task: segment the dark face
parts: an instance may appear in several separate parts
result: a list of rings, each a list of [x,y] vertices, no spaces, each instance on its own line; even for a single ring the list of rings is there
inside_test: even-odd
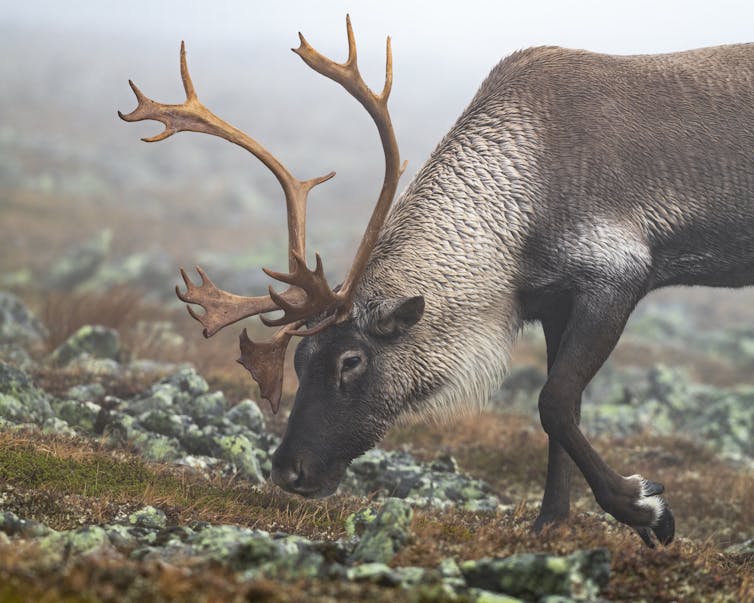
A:
[[[350,462],[376,444],[383,436],[397,415],[396,402],[389,393],[396,388],[390,381],[400,377],[384,373],[382,359],[402,338],[411,336],[411,326],[421,318],[424,308],[423,297],[409,297],[381,301],[370,310],[365,327],[361,328],[351,321],[332,327],[313,337],[303,338],[296,351],[295,366],[299,381],[299,386],[284,437],[272,460],[272,481],[283,489],[308,497],[323,497],[332,494],[337,488]]]

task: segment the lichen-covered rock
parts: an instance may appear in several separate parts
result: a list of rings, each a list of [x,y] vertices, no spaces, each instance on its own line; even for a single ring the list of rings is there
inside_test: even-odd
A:
[[[345,529],[348,536],[353,537],[361,536],[369,525],[373,523],[377,517],[377,513],[374,509],[367,507],[349,515],[345,521]]]
[[[15,423],[32,423],[41,424],[47,419],[54,415],[50,404],[48,395],[33,384],[30,377],[20,369],[4,362],[0,362],[0,417]]]
[[[184,413],[188,415],[201,427],[222,416],[225,412],[228,404],[222,391],[209,392],[197,396],[192,399],[181,404],[181,408]]]
[[[368,562],[348,569],[346,575],[347,579],[353,581],[364,581],[385,586],[395,586],[400,583],[400,579],[397,573],[384,563],[380,562]]]
[[[176,386],[169,384],[160,383],[153,386],[146,392],[135,399],[129,400],[127,406],[124,408],[125,412],[135,416],[151,411],[162,411],[168,413],[176,413],[180,412],[174,406],[174,400],[182,394]]]
[[[540,368],[529,365],[512,367],[499,389],[492,397],[490,403],[496,407],[504,409],[508,412],[519,413],[528,415],[536,411],[539,393],[546,380],[546,375]]]
[[[34,364],[32,359],[26,349],[19,344],[15,343],[0,343],[0,361],[13,365],[23,371],[30,371],[33,367]]]
[[[410,537],[410,526],[413,515],[412,507],[406,501],[396,498],[389,498],[383,504],[375,519],[366,526],[360,540],[351,556],[354,561],[387,563],[406,544]]]
[[[53,567],[58,566],[69,558],[87,554],[98,551],[103,547],[110,545],[110,540],[107,533],[102,527],[91,525],[74,530],[59,532],[53,532],[41,538],[37,541],[40,553],[39,564],[43,567]]]
[[[163,511],[150,505],[142,508],[129,515],[128,520],[131,525],[152,529],[161,529],[167,527],[167,517]]]
[[[232,436],[220,436],[214,439],[221,452],[221,457],[233,464],[236,468],[240,476],[250,481],[257,483],[263,483],[265,479],[263,474],[255,451],[255,447],[250,440],[242,435],[236,435]]]
[[[658,434],[684,434],[704,444],[729,459],[754,465],[754,387],[744,385],[724,388],[694,383],[685,371],[658,365],[648,370],[628,369],[619,372],[614,370],[599,374],[587,390],[582,413],[582,423],[588,432],[624,435],[648,430]]]
[[[68,365],[75,359],[87,354],[93,358],[118,361],[121,353],[119,336],[116,330],[98,325],[85,325],[80,328],[52,352],[51,360],[59,366]]]
[[[130,284],[148,293],[150,297],[157,299],[172,299],[171,290],[164,285],[175,277],[175,260],[162,250],[148,250],[134,253],[121,258],[117,258],[104,264],[100,268],[87,283],[87,287],[99,290],[105,290],[117,285]]]
[[[524,600],[506,595],[489,591],[482,589],[472,588],[467,591],[474,603],[524,603]],[[552,601],[548,598],[543,598],[538,601],[538,603],[557,603],[556,601]],[[569,598],[567,599],[561,599],[561,603],[567,603],[573,600]]]
[[[471,511],[494,511],[500,503],[486,483],[463,474],[447,471],[444,466],[442,471],[435,470],[425,464],[419,463],[407,452],[372,449],[352,462],[343,481],[341,491],[361,495],[365,495],[376,492],[382,495],[406,499],[420,506],[433,506],[442,508],[455,505]]]
[[[225,415],[231,424],[239,426],[253,432],[260,433],[265,430],[264,416],[256,403],[249,399],[245,399],[227,411]]]
[[[750,555],[753,561],[754,559],[754,537],[745,541],[731,545],[725,549],[725,553],[736,555],[743,555],[749,557]]]
[[[18,343],[27,344],[39,341],[45,336],[46,331],[42,324],[38,321],[17,296],[7,292],[0,292],[0,343]]]
[[[87,353],[85,353],[76,357],[66,365],[66,369],[72,372],[76,372],[94,377],[107,377],[116,379],[123,376],[123,368],[118,361],[108,358],[97,358]]]
[[[537,600],[548,595],[556,595],[577,600],[594,600],[609,580],[610,561],[608,552],[604,549],[595,549],[590,551],[579,551],[567,557],[560,557],[543,554],[523,554],[497,559],[488,558],[460,563],[460,567],[468,586],[531,600]]]
[[[99,405],[89,401],[83,402],[75,400],[57,400],[52,402],[52,407],[58,418],[62,419],[69,425],[88,433],[94,433],[98,417],[101,411],[101,407]]]
[[[14,513],[7,511],[5,512],[0,512],[0,531],[10,536],[17,536],[25,538],[33,538],[46,536],[54,532],[53,530],[38,521],[21,519]]]
[[[275,559],[279,554],[279,548],[266,532],[228,525],[207,527],[191,536],[187,542],[194,555],[199,555],[203,558],[219,562],[236,570],[246,569],[251,566],[256,566]]]
[[[163,409],[153,409],[140,414],[138,418],[140,425],[145,429],[151,432],[179,439],[183,437],[187,431],[193,425],[190,418],[185,415],[175,414]]]
[[[43,285],[49,288],[67,290],[71,290],[94,276],[107,257],[112,239],[112,234],[110,230],[103,230],[91,239],[68,249],[53,263],[47,274],[42,277]]]
[[[45,419],[41,426],[42,428],[42,432],[46,434],[51,434],[68,436],[72,437],[78,435],[76,430],[72,427],[64,420],[57,417],[52,417]]]
[[[129,443],[135,447],[143,456],[149,460],[157,462],[167,462],[174,461],[182,456],[182,451],[179,443],[177,439],[136,429]]]
[[[167,384],[175,386],[179,391],[187,394],[192,398],[205,393],[210,389],[205,379],[198,374],[194,368],[188,367],[182,367],[179,371],[160,381],[155,385]]]
[[[73,386],[67,390],[65,397],[71,400],[75,400],[81,402],[96,402],[104,398],[106,391],[104,387],[101,383],[95,382],[93,383],[84,383]]]

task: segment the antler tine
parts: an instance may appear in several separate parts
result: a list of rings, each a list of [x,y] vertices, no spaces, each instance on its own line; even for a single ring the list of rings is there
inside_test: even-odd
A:
[[[187,64],[185,44],[181,41],[180,58],[180,72],[186,99],[182,104],[166,104],[158,103],[149,98],[129,79],[129,83],[137,99],[137,107],[130,113],[124,114],[118,110],[119,117],[128,122],[155,120],[166,126],[162,133],[142,140],[153,142],[163,140],[179,131],[190,131],[217,136],[244,148],[260,160],[276,177],[284,191],[288,220],[289,254],[289,270],[294,273],[297,265],[296,256],[305,257],[305,224],[307,195],[313,187],[333,177],[335,173],[331,172],[322,176],[303,181],[296,179],[282,163],[254,139],[215,115],[199,101]],[[209,337],[225,326],[247,317],[279,309],[270,296],[250,297],[239,296],[218,289],[201,269],[197,268],[202,280],[198,286],[191,282],[185,271],[181,272],[186,288],[185,293],[176,288],[177,297],[188,304],[198,304],[206,310],[201,316],[189,307],[189,313],[203,325],[204,336]],[[291,281],[291,287],[277,297],[292,307],[304,301],[303,292]]]
[[[345,63],[337,63],[321,54],[310,45],[301,33],[299,32],[300,46],[292,50],[302,58],[306,64],[319,73],[335,81],[345,88],[368,112],[375,122],[382,142],[386,165],[383,185],[371,217],[351,268],[338,293],[339,305],[338,315],[342,320],[350,308],[357,283],[362,274],[393,200],[400,177],[405,169],[406,163],[401,164],[398,146],[387,106],[387,102],[392,88],[392,54],[390,37],[386,43],[386,72],[385,83],[382,91],[378,96],[367,86],[358,69],[356,44],[349,15],[346,19],[349,53]]]
[[[284,327],[276,332],[272,339],[259,342],[252,341],[248,336],[246,329],[241,332],[239,339],[241,355],[236,361],[249,371],[253,379],[259,384],[261,396],[269,401],[274,415],[278,412],[282,393],[285,353],[292,334],[303,323],[294,323]]]

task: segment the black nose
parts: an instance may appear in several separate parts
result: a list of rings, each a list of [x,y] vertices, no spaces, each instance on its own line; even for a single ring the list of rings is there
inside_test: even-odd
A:
[[[300,460],[281,454],[277,450],[273,456],[272,461],[271,479],[273,483],[285,490],[290,492],[299,493],[302,489],[302,485],[304,482],[304,475],[303,464]]]

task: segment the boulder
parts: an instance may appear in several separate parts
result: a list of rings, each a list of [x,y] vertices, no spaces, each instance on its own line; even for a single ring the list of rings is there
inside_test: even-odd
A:
[[[14,343],[26,344],[39,341],[47,334],[43,325],[38,321],[17,296],[7,292],[0,292],[0,343]]]
[[[33,385],[30,377],[20,369],[0,361],[0,417],[14,423],[31,423],[42,424],[46,419],[51,418],[53,414],[48,395]]]
[[[118,361],[121,354],[119,335],[116,330],[98,325],[85,325],[80,328],[52,352],[51,360],[59,366],[64,366],[69,364],[74,360],[86,354],[97,359],[106,359]]]
[[[410,537],[410,527],[413,516],[412,508],[406,501],[396,498],[388,498],[383,504],[375,519],[367,524],[359,541],[351,556],[352,561],[388,563],[392,558],[408,541]]]
[[[578,551],[566,557],[529,553],[502,558],[485,558],[461,563],[460,568],[468,586],[522,598],[526,600],[539,600],[543,597],[553,595],[579,600],[593,600],[597,598],[601,589],[607,585],[609,579],[610,557],[606,549],[596,549],[588,551]]]
[[[94,276],[109,254],[112,237],[111,230],[103,230],[89,240],[65,250],[61,256],[53,263],[49,271],[42,278],[42,283],[46,288],[64,290],[72,290]]]

